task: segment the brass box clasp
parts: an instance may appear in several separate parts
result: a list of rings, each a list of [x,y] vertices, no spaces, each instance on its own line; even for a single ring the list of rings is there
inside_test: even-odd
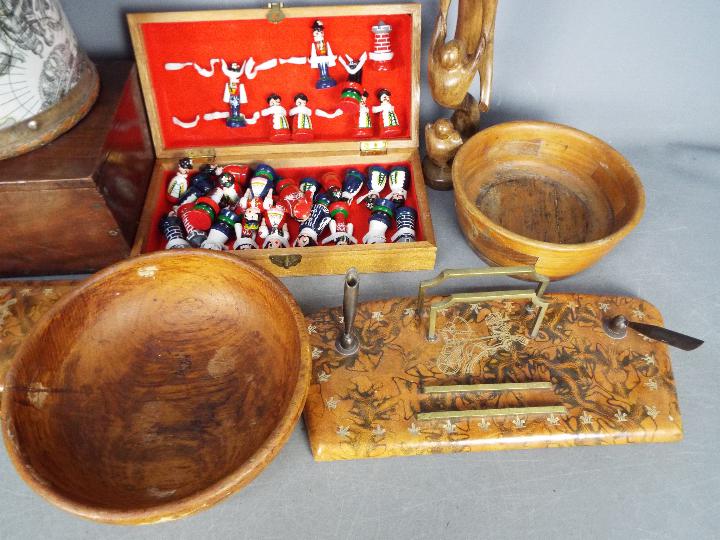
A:
[[[302,259],[302,255],[296,254],[289,255],[273,255],[269,257],[270,261],[277,266],[282,267],[280,268],[288,269],[300,263]]]
[[[284,6],[284,2],[268,2],[268,12],[266,15],[267,20],[273,24],[277,24],[285,18],[285,15],[282,10]]]
[[[387,154],[388,144],[387,146],[387,141],[381,140],[377,140],[373,141],[360,141],[360,154],[364,156],[369,155],[383,155]]]

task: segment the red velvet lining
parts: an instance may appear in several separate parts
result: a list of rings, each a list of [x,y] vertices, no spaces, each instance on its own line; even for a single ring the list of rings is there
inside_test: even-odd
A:
[[[141,25],[164,144],[165,148],[217,147],[269,143],[271,117],[260,117],[256,124],[243,128],[228,128],[223,119],[206,121],[201,117],[204,113],[229,110],[222,100],[226,79],[218,62],[213,77],[203,78],[192,66],[176,71],[165,70],[164,65],[169,62],[194,62],[208,69],[212,58],[224,58],[228,62],[241,62],[251,55],[258,64],[270,59],[310,55],[313,18],[289,18],[276,25],[266,20],[240,20],[162,23],[145,23]],[[374,71],[369,58],[363,70],[363,85],[369,93],[368,106],[377,105],[376,90],[383,87],[390,90],[402,132],[391,138],[410,139],[412,68],[412,18],[410,14],[365,16],[333,16],[329,14],[320,18],[325,26],[325,37],[335,55],[349,55],[356,60],[365,51],[372,52],[374,39],[371,27],[381,20],[392,25],[391,41],[394,54],[394,70],[387,72]],[[347,73],[339,62],[329,73],[338,83],[335,88],[323,90],[314,89],[320,73],[308,65],[285,64],[258,73],[255,79],[242,78],[249,102],[241,106],[241,111],[248,117],[267,106],[266,96],[274,92],[281,96],[283,106],[289,111],[294,105],[292,97],[301,91],[309,97],[308,107],[332,111],[337,109],[340,96],[347,78]],[[352,140],[358,116],[345,114],[335,119],[326,119],[313,115],[314,141]],[[184,129],[172,123],[173,115],[184,121],[192,121],[199,113],[201,118],[196,128]],[[374,138],[380,138],[379,128],[382,123],[378,115],[373,115]]]
[[[165,198],[165,187],[176,172],[168,170],[163,179],[163,187],[152,216],[151,226],[146,244],[143,249],[143,253],[164,249],[166,241],[159,229],[158,225],[161,218],[169,212],[172,205]],[[299,179],[309,176],[319,180],[324,173],[331,171],[339,175],[340,179],[344,178],[345,171],[349,168],[355,168],[366,174],[368,165],[357,165],[349,164],[344,166],[297,168],[281,168],[275,169],[279,177]],[[368,220],[370,213],[364,203],[357,204],[356,199],[368,191],[364,186],[350,207],[349,221],[354,225],[353,235],[361,245],[362,239],[368,230]],[[403,165],[409,168],[411,180],[405,205],[417,209],[417,202],[415,186],[415,179],[409,163],[405,162],[389,163],[381,165],[388,170],[395,166]],[[287,221],[290,234],[290,245],[294,242],[300,227],[296,220],[289,218]],[[416,241],[425,240],[419,217],[416,224]],[[397,229],[394,220],[392,225],[388,230],[386,236],[388,242]],[[319,238],[319,242],[330,234],[328,227]],[[380,196],[386,197],[390,191],[387,185]],[[230,240],[227,245],[231,250],[234,240]],[[312,247],[305,247],[304,249],[312,249]]]

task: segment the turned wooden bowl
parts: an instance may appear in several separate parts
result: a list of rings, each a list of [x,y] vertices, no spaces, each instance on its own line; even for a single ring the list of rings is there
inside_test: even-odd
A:
[[[274,457],[290,435],[303,407],[310,379],[311,364],[305,318],[287,289],[274,277],[250,263],[219,253],[195,250],[184,252],[163,252],[124,261],[95,274],[62,299],[38,323],[19,350],[6,377],[2,400],[3,433],[7,450],[19,474],[30,486],[57,506],[86,518],[113,523],[144,523],[174,519],[208,507],[250,482]]]
[[[491,127],[480,132],[466,142],[455,157],[452,170],[457,214],[461,229],[474,250],[490,264],[502,266],[535,265],[536,271],[553,279],[559,279],[573,275],[596,263],[635,227],[642,217],[645,201],[641,182],[630,164],[616,150],[597,138],[570,127],[545,122],[510,122]]]

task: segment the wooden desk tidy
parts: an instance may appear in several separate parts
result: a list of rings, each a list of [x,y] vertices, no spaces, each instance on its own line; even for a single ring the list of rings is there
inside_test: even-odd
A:
[[[428,309],[418,318],[416,297],[366,302],[358,306],[355,328],[360,351],[345,357],[336,350],[335,341],[344,314],[340,308],[326,309],[307,317],[313,362],[312,381],[304,413],[314,457],[319,461],[469,451],[675,441],[682,438],[682,425],[667,346],[632,332],[620,341],[605,334],[602,321],[619,314],[653,324],[663,324],[658,310],[644,300],[628,297],[554,293],[542,296],[550,304],[536,338],[531,338],[532,323],[538,313],[529,313],[521,302],[487,301],[443,308],[437,314],[437,341],[428,341]],[[459,388],[443,391],[447,385],[480,385],[474,389]],[[436,302],[440,297],[433,297],[425,305]]]

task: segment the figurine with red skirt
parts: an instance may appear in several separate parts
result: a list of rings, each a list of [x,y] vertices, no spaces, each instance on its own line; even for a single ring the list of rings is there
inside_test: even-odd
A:
[[[310,214],[312,203],[312,199],[308,200],[305,195],[300,189],[296,181],[290,178],[283,178],[276,181],[276,188],[280,201],[286,208],[290,216],[301,222],[305,221]]]
[[[245,209],[243,214],[242,221],[234,226],[237,239],[233,245],[234,250],[258,249],[259,247],[256,242],[256,238],[262,219],[262,215],[261,208],[252,204]]]
[[[313,113],[311,109],[307,106],[308,98],[304,93],[299,93],[294,97],[295,105],[289,112],[290,117],[294,118],[292,138],[297,141],[302,142],[313,140],[314,136],[312,122],[311,118]]]
[[[298,235],[293,245],[299,247],[313,246],[317,245],[319,237],[325,229],[331,220],[330,212],[328,208],[329,198],[323,195],[318,197],[318,202],[313,205],[309,217],[302,224]]]
[[[252,204],[259,208],[268,209],[273,203],[272,197],[276,174],[274,170],[271,166],[264,164],[260,164],[255,168],[255,172],[250,181],[249,186],[245,193],[238,203],[239,208],[245,210]]]
[[[262,245],[263,249],[271,249],[283,247],[289,247],[289,233],[286,221],[286,211],[284,205],[275,205],[266,210],[265,215],[258,232],[263,241]]]
[[[281,104],[281,98],[278,94],[274,93],[267,97],[268,107],[261,111],[261,116],[272,116],[272,131],[270,137],[271,142],[282,142],[290,140],[291,136],[287,115],[287,111]]]
[[[389,90],[382,88],[377,91],[377,97],[381,104],[372,107],[372,113],[381,114],[382,124],[380,131],[380,135],[383,137],[390,137],[399,135],[401,131],[398,118],[396,114],[395,109],[391,102],[391,93]]]
[[[342,197],[342,183],[336,173],[332,171],[328,171],[321,176],[320,182],[326,193],[331,199],[331,201],[338,200]]]
[[[370,138],[373,134],[372,118],[370,109],[366,102],[369,96],[368,91],[363,91],[359,105],[357,125],[355,132],[355,136],[359,138]]]
[[[323,245],[332,242],[337,245],[358,244],[353,234],[354,225],[349,221],[349,204],[343,200],[332,202],[329,207],[330,213],[332,220],[329,225],[331,233],[328,237],[323,240]]]

